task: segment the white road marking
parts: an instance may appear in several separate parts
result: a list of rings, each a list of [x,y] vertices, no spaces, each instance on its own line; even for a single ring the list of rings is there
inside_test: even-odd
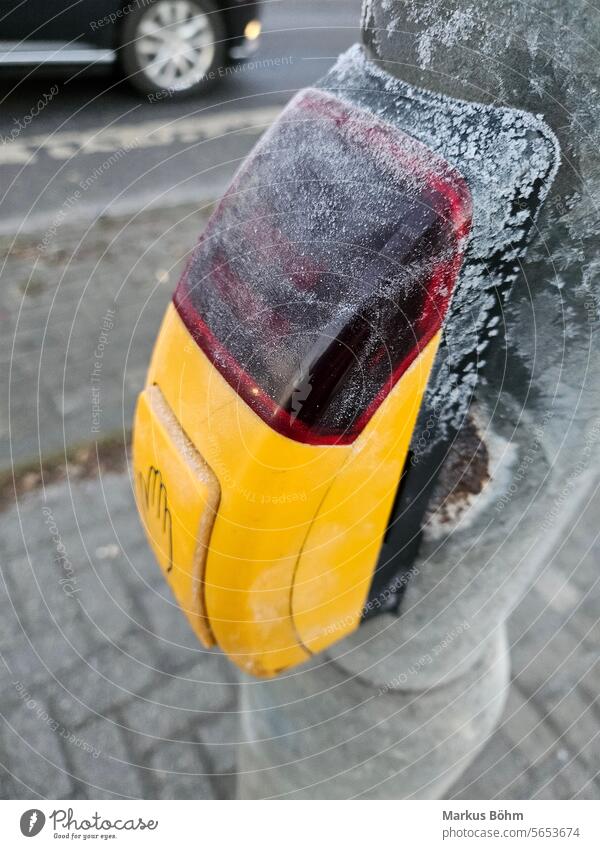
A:
[[[0,165],[18,165],[35,163],[42,152],[56,160],[67,160],[74,156],[113,152],[117,150],[139,149],[166,146],[176,143],[187,144],[224,135],[231,132],[240,131],[260,132],[273,122],[280,112],[282,107],[273,106],[247,110],[240,110],[203,115],[183,119],[150,121],[137,124],[126,124],[113,126],[107,129],[93,128],[84,131],[62,132],[6,142],[0,145]]]

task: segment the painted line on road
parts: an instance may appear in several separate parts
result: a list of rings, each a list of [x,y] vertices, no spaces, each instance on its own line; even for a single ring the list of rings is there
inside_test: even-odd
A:
[[[240,110],[166,121],[151,121],[134,124],[117,125],[107,129],[93,128],[83,131],[63,132],[24,139],[17,139],[0,145],[0,165],[19,165],[36,163],[41,152],[56,160],[67,160],[77,155],[88,155],[111,152],[121,149],[144,149],[171,145],[176,143],[187,144],[219,137],[232,132],[259,131],[270,125],[281,111],[280,105],[247,110]]]

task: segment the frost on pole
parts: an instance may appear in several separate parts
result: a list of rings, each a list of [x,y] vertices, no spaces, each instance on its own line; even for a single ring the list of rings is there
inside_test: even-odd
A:
[[[365,624],[360,640],[378,635],[378,651],[395,653],[402,642],[409,657],[419,657],[459,621],[472,626],[451,644],[444,662],[422,672],[422,687],[438,683],[450,668],[458,676],[516,605],[529,581],[551,563],[593,486],[600,449],[600,395],[595,377],[600,367],[598,275],[599,105],[594,93],[600,75],[583,32],[597,45],[600,25],[582,13],[583,5],[550,0],[543,19],[535,8],[501,0],[466,5],[456,0],[423,4],[399,1],[364,5],[366,48],[357,46],[345,54],[322,82],[324,87],[396,124],[459,167],[472,192],[474,228],[445,326],[445,339],[429,389],[427,418],[418,423],[415,444],[427,454],[432,434],[448,431],[454,443],[427,521],[427,533],[416,565],[418,576],[410,581],[397,625],[384,616]],[[346,643],[356,654],[339,661],[354,670],[371,661],[356,637]],[[468,9],[476,26],[458,27],[458,14]]]
[[[472,232],[468,250],[445,328],[445,347],[438,359],[437,371],[428,388],[429,404],[439,411],[439,432],[443,434],[445,422],[459,428],[469,404],[491,340],[497,337],[503,298],[514,282],[540,207],[552,185],[559,159],[558,143],[554,135],[541,118],[518,110],[466,102],[423,91],[391,76],[368,60],[358,44],[343,55],[322,82],[324,87],[353,102],[368,107],[380,118],[403,129],[460,170],[471,191],[473,206]]]

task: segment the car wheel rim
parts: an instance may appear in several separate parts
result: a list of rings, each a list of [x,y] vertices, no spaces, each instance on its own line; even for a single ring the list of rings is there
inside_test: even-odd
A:
[[[162,0],[153,5],[142,18],[138,27],[135,48],[140,66],[145,74],[157,88],[180,91],[188,89],[200,81],[212,64],[215,55],[214,32],[208,15],[199,11],[197,7],[187,0]]]

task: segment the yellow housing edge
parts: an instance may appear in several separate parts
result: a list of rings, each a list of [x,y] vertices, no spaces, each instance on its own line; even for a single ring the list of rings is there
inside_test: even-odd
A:
[[[196,344],[173,306],[169,306],[158,337],[143,394],[139,398],[134,426],[133,455],[136,497],[149,541],[166,576],[195,633],[207,647],[215,643],[242,669],[257,676],[271,676],[302,662],[355,629],[359,624],[440,336],[436,334],[390,392],[352,445],[315,446],[297,442],[274,431],[242,400]],[[171,548],[165,543],[161,502],[150,509],[143,483],[151,477],[159,468],[172,529]]]

